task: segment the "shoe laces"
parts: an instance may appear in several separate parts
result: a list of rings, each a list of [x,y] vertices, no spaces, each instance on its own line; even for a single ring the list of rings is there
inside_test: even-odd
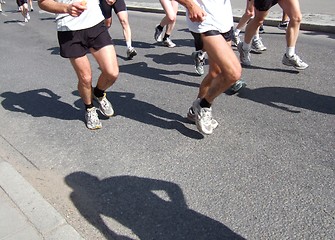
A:
[[[210,124],[211,124],[212,119],[212,115],[211,111],[212,112],[211,108],[201,108],[200,114],[201,116],[201,120],[202,118],[204,122]]]
[[[98,122],[98,120],[99,122],[98,115],[95,108],[91,108],[93,109],[87,109],[87,121],[91,123]]]

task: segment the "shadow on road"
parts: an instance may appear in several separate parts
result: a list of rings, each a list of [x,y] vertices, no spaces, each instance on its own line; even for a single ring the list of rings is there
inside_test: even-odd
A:
[[[175,113],[169,112],[162,109],[152,104],[136,99],[134,93],[122,92],[116,92],[107,93],[109,99],[112,103],[115,111],[115,116],[122,116],[126,118],[134,120],[142,123],[152,125],[164,129],[174,129],[182,134],[187,137],[195,139],[204,139],[203,135],[198,132],[198,131],[187,128],[184,124],[189,122],[187,119]],[[76,106],[80,107],[81,103],[81,99],[75,102]],[[72,93],[77,96],[79,95],[77,90],[72,92]]]
[[[139,239],[144,240],[160,239],[158,240],[202,239],[206,240],[245,239],[220,222],[206,216],[189,208],[186,203],[182,190],[177,184],[161,180],[152,179],[133,176],[117,176],[108,178],[101,180],[94,176],[84,172],[75,172],[65,177],[65,181],[73,190],[70,196],[72,201],[83,217],[103,234],[106,239],[121,240]],[[102,216],[110,218],[122,225],[122,229],[132,233],[127,234],[128,236],[121,235],[119,230],[107,225]]]
[[[272,107],[280,109],[286,111],[294,113],[300,113],[300,111],[292,110],[287,107],[281,106],[277,104],[283,104],[299,108],[306,109],[317,112],[329,114],[335,114],[335,97],[327,96],[318,94],[308,91],[300,89],[295,88],[277,87],[263,87],[265,88],[252,89],[246,88],[241,91],[237,96]]]
[[[184,71],[180,71],[176,70],[172,71],[168,70],[154,68],[152,67],[148,67],[148,64],[144,62],[140,62],[131,64],[124,65],[120,65],[119,68],[121,73],[125,73],[130,74],[136,76],[138,76],[151,80],[166,82],[176,84],[198,88],[200,85],[199,83],[184,81],[180,79],[177,79],[177,76],[181,74],[196,76],[196,75],[197,74]],[[175,76],[175,78],[169,77],[171,76]]]
[[[66,120],[83,120],[83,113],[79,109],[75,108],[69,104],[64,102],[60,101],[60,96],[48,89],[43,88],[19,93],[11,92],[5,92],[0,95],[4,99],[1,103],[4,108],[11,111],[15,112],[19,112],[28,114],[34,117],[45,117],[43,116],[54,118]]]

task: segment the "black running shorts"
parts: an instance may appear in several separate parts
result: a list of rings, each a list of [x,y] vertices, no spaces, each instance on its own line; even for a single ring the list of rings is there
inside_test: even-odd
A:
[[[126,5],[124,0],[116,0],[116,2],[112,5],[108,5],[106,1],[107,0],[100,0],[100,7],[105,18],[106,19],[110,18],[112,15],[112,9],[114,10],[115,14],[117,14],[122,11],[127,11]]]
[[[81,30],[71,31],[57,31],[60,50],[60,55],[65,58],[72,58],[81,57],[87,54],[90,48],[97,50],[108,45],[112,45],[113,41],[103,21],[98,24],[90,28]]]
[[[270,8],[278,3],[278,0],[254,0],[254,7],[259,11],[268,11]]]
[[[224,33],[220,33],[220,32],[216,30],[212,30],[202,33],[203,34],[206,36],[209,36],[222,35],[227,42],[232,40],[233,32],[233,26],[228,32]]]

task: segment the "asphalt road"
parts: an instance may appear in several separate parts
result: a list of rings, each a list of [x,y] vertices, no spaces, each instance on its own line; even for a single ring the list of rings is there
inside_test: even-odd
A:
[[[252,56],[253,68],[243,70],[243,77],[248,85],[241,93],[233,96],[222,94],[213,105],[213,113],[220,125],[213,135],[204,137],[185,119],[186,111],[196,96],[201,78],[195,75],[190,55],[194,48],[191,36],[186,30],[184,17],[179,17],[172,38],[178,46],[171,50],[153,42],[153,29],[163,15],[129,11],[135,47],[139,54],[132,62],[125,59],[125,48],[120,25],[116,19],[110,31],[115,41],[120,68],[119,80],[108,93],[116,112],[116,117],[102,120],[103,128],[98,131],[88,131],[84,124],[83,107],[76,90],[76,77],[68,61],[60,57],[56,35],[56,28],[52,15],[34,10],[29,23],[22,23],[22,16],[15,11],[15,3],[9,3],[1,16],[0,77],[0,155],[20,171],[25,178],[87,239],[335,239],[335,166],[334,135],[335,95],[333,64],[335,52],[334,43],[335,35],[315,32],[301,32],[296,52],[311,66],[306,71],[298,72],[280,63],[285,48],[284,33],[276,28],[266,26],[266,34],[261,36],[268,49],[264,54]],[[94,60],[92,66],[94,79],[100,73]]]

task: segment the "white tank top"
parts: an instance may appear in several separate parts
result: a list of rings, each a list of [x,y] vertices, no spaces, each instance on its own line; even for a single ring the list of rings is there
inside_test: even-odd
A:
[[[233,18],[232,9],[231,5],[230,0],[193,0],[196,4],[200,6],[207,14],[206,19],[202,22],[192,22],[188,16],[188,11],[186,15],[188,27],[190,31],[198,33],[203,33],[212,30],[216,30],[220,32],[220,33],[224,33],[229,31],[233,25]]]
[[[72,17],[71,15],[67,14],[56,14],[57,31],[72,31],[86,29],[94,26],[104,20],[104,18],[100,8],[99,1],[100,0],[86,0],[87,2],[87,10],[84,11],[80,16],[76,17]],[[72,0],[56,0],[59,2],[70,4],[74,1]]]

